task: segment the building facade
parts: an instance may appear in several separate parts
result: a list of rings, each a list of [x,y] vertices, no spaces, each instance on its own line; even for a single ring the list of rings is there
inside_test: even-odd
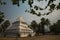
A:
[[[11,24],[13,25],[6,29],[8,30],[5,31],[5,35],[8,36],[12,36],[13,34],[13,37],[19,36],[22,37],[27,37],[29,35],[34,36],[35,33],[34,33],[32,29],[29,28],[27,24],[23,18],[24,17],[18,17],[18,19],[14,22]]]

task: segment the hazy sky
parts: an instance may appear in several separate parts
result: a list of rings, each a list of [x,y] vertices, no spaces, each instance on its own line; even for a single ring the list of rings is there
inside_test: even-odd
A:
[[[43,17],[50,19],[51,22],[53,23],[57,21],[59,18],[60,20],[60,10],[55,10],[50,14],[47,16],[43,16],[39,17],[35,15],[33,15],[29,13],[25,13],[25,10],[30,8],[26,0],[24,4],[23,5],[20,1],[20,6],[18,7],[17,5],[13,5],[11,1],[12,0],[1,0],[7,3],[4,7],[4,4],[2,7],[0,4],[0,11],[3,11],[6,19],[8,19],[12,22],[16,20],[18,18],[16,17],[22,16],[25,20],[26,22],[30,24],[31,21],[34,20],[36,20],[39,24],[40,19]],[[48,0],[47,2],[45,1],[37,2],[39,1],[34,0],[34,4],[32,5],[36,5],[40,7],[45,8],[46,4],[47,6]],[[48,8],[44,10],[42,11],[41,12],[41,13],[45,13],[49,11],[48,9],[50,8],[48,6]],[[60,1],[60,0],[56,0],[58,1],[54,1],[54,4],[57,4],[58,6],[58,4]],[[40,10],[36,11],[38,14],[39,11]],[[33,8],[33,7],[32,6],[32,8]]]

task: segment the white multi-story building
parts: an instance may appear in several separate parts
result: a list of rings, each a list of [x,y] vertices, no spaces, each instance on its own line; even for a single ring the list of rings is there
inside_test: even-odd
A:
[[[29,28],[27,24],[23,18],[24,17],[18,17],[18,18],[14,23],[13,21],[12,26],[8,27],[6,31],[5,30],[5,35],[8,36],[14,36],[27,37],[29,35],[34,36],[35,33],[34,33],[32,29]]]

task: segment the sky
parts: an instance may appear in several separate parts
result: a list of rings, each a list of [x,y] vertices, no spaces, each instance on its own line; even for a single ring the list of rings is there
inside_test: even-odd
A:
[[[57,21],[59,18],[60,20],[60,10],[55,10],[50,14],[46,16],[45,14],[45,16],[41,16],[39,17],[35,15],[33,15],[24,11],[27,9],[29,10],[30,8],[26,0],[24,4],[20,2],[20,6],[18,7],[17,5],[13,5],[11,1],[12,0],[1,0],[7,3],[5,4],[7,5],[3,5],[1,6],[0,4],[0,11],[4,12],[5,18],[10,20],[10,22],[12,22],[16,21],[16,19],[20,16],[22,16],[29,25],[32,20],[36,20],[37,23],[39,23],[41,18],[44,17],[44,18],[48,18],[51,22],[52,23],[58,22]],[[49,0],[47,1],[43,1],[39,2],[35,0],[34,0],[34,4],[32,5],[36,5],[42,8],[46,8],[45,7],[47,4]],[[48,10],[49,8],[48,6],[48,8],[42,11],[39,12],[43,13],[41,14],[46,13],[50,10]],[[56,0],[55,2],[54,0],[54,4],[58,5],[58,4],[60,1],[60,0]],[[38,11],[35,10],[38,14],[39,10]],[[32,6],[32,8],[33,8],[33,7]]]

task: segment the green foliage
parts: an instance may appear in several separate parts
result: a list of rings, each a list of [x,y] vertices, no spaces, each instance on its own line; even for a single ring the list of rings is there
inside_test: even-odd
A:
[[[37,23],[34,19],[31,23],[31,26],[34,32],[35,31],[36,33],[37,28],[36,30],[37,26]]]
[[[39,7],[40,10],[44,10],[44,9]]]
[[[12,0],[13,5],[15,5],[19,6],[19,0]]]
[[[37,16],[41,16],[41,15],[40,11],[37,15]]]
[[[3,20],[4,22],[4,19],[0,18],[0,25]]]
[[[50,25],[50,23],[49,19],[46,19],[45,23],[46,25]]]
[[[45,34],[44,29],[45,22],[45,18],[42,18],[41,21],[41,31],[44,35]]]
[[[26,9],[26,10],[24,11],[29,13],[30,11]]]
[[[41,14],[41,13],[34,13],[35,15],[37,15],[37,16],[41,16],[41,15],[48,15],[53,12],[54,9],[55,9],[55,4],[51,4],[51,3],[53,3],[53,1],[55,1],[55,0],[49,0],[47,6],[45,8],[46,9],[48,6],[50,6],[50,9],[49,9],[51,12],[49,12],[45,14]],[[44,9],[35,5],[34,8],[36,10],[40,9],[40,10],[44,10]],[[34,2],[31,5],[30,0],[28,0],[28,3],[30,5],[30,8],[34,6],[32,5]],[[40,1],[43,1],[43,0],[36,0],[40,2]],[[29,13],[34,14],[30,12]],[[47,0],[44,1],[47,1]],[[31,12],[31,9],[30,9]],[[51,5],[50,4],[51,4]]]
[[[18,4],[18,0],[12,0],[13,4]]]
[[[3,19],[4,17],[4,13],[0,11],[0,23],[3,21],[5,20]]]
[[[28,0],[28,4],[31,8],[32,7],[33,1],[34,0]]]
[[[51,12],[48,12],[46,15],[50,15],[48,14],[52,13],[52,9],[51,11],[50,9]]]
[[[51,4],[50,7],[50,9],[53,9],[54,11],[55,5],[56,4]]]
[[[46,1],[48,0],[44,0]]]
[[[35,14],[37,14],[32,8],[30,13]]]
[[[60,20],[57,21],[57,22],[52,25],[51,26],[50,28],[51,32],[56,33],[54,34],[59,34],[60,32]]]
[[[45,9],[52,3],[54,3],[52,2],[56,0],[49,0],[47,6],[46,5]]]
[[[41,25],[44,25],[42,26],[46,25],[50,25],[50,23],[49,19],[42,18],[41,21]]]
[[[40,3],[40,0],[36,0],[39,1]]]
[[[40,2],[40,1],[44,1],[42,0],[36,0]]]
[[[0,0],[0,5],[6,5],[6,2],[3,2]]]
[[[44,9],[39,7],[35,5],[34,8],[34,9],[39,10],[37,9],[44,10]]]
[[[5,20],[4,17],[4,13],[0,11],[0,22],[1,26],[0,30],[1,28],[0,32],[4,31],[3,32],[6,30],[6,29],[10,24],[9,20],[6,20],[2,25],[1,23]]]
[[[41,18],[41,22],[39,23],[40,31],[41,33],[45,34],[45,28],[44,28],[46,24],[47,28],[49,24],[50,26],[50,22],[49,19]]]
[[[9,20],[7,20],[4,22],[4,26],[7,28],[10,24]]]
[[[57,0],[49,0],[47,5],[44,9],[40,7],[39,8],[36,4],[35,6],[31,4],[35,3],[34,2],[34,0],[12,0],[13,5],[21,6],[19,4],[19,2],[25,3],[25,1],[27,1],[29,6],[31,7],[29,8],[31,9],[26,11],[25,9],[25,12],[29,12],[29,13],[34,14],[37,16],[41,16],[48,15],[53,12],[54,9],[58,9],[56,10],[60,9],[60,2],[58,5],[52,4],[52,3]],[[45,14],[41,14],[41,11],[40,13],[36,13],[36,12],[38,9],[43,11],[44,10],[49,6],[50,7],[49,11],[52,11]],[[0,1],[0,4],[3,5],[4,4],[5,5],[7,3],[3,2]],[[43,0],[37,0],[37,1],[41,2],[39,1],[45,1]],[[33,11],[31,8],[34,7]],[[36,11],[34,11],[35,8]],[[44,0],[46,1],[48,0]],[[55,7],[56,6],[58,7]],[[30,12],[30,11],[31,11],[32,12]]]
[[[6,5],[6,2],[3,2],[4,5]]]
[[[57,4],[57,10],[60,9],[60,2],[58,6]]]
[[[19,2],[22,1],[23,4],[26,0],[16,0],[12,0],[13,5],[17,5],[19,8],[19,5],[20,7]]]
[[[10,24],[9,20],[6,20],[1,26],[3,30],[3,33],[6,29]]]
[[[34,6],[35,9],[38,10],[38,6]]]
[[[22,4],[23,3],[27,0],[22,0]]]
[[[45,23],[45,18],[42,18],[41,20],[41,24],[44,25]]]
[[[50,23],[49,19],[41,18],[41,21],[38,25],[37,22],[33,20],[31,23],[31,27],[39,36],[39,33],[45,34],[45,31],[44,26],[47,25],[47,26],[51,24]]]

